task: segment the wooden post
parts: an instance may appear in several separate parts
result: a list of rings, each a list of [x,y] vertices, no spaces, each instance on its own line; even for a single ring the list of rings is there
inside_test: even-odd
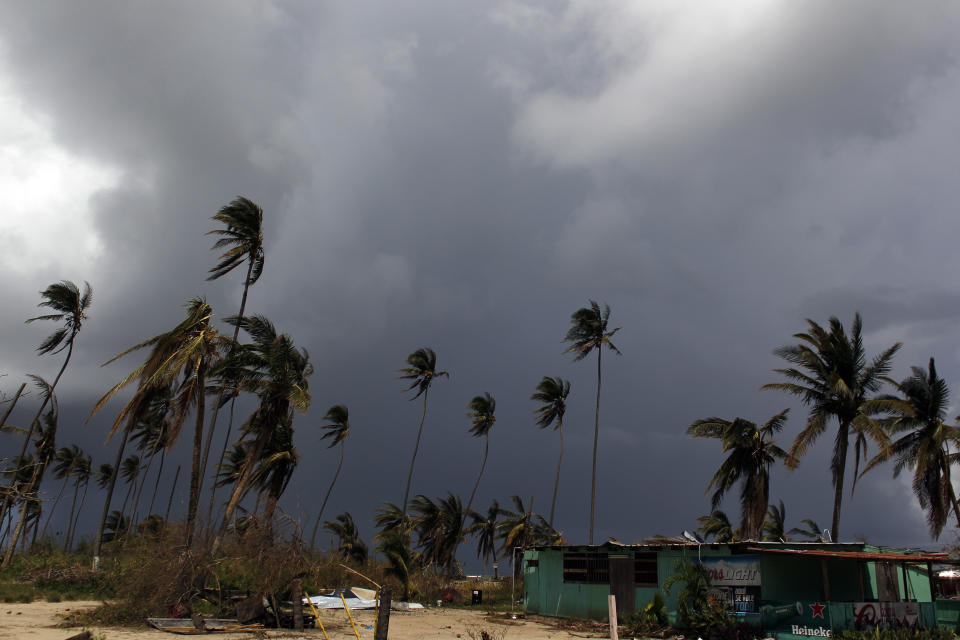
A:
[[[612,594],[608,596],[609,635],[610,640],[618,640],[618,626],[616,606],[616,597]]]
[[[902,573],[903,591],[903,595],[901,601],[905,602],[909,600],[908,593],[908,587],[907,570],[905,562],[901,562],[900,565]]]
[[[294,630],[299,631],[304,631],[302,595],[302,580],[296,577],[292,582],[291,587],[291,594],[293,614],[293,622]]]
[[[927,569],[929,585],[931,596],[931,602],[935,602],[937,598],[935,583],[934,573],[931,560],[926,562]]]
[[[392,598],[392,591],[390,587],[381,588],[374,635],[374,640],[387,640],[388,636],[388,632],[391,602]]]

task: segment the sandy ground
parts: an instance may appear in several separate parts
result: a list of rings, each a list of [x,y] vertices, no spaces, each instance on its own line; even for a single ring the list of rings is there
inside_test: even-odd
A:
[[[555,639],[604,637],[604,635],[582,631],[573,632],[558,630],[541,622],[530,620],[508,620],[501,617],[489,617],[485,612],[457,609],[431,609],[407,613],[394,612],[391,616],[389,628],[389,640],[449,639],[482,640],[484,630],[491,640]],[[81,632],[83,628],[58,628],[64,613],[96,606],[98,602],[81,601],[59,603],[37,602],[26,604],[0,604],[0,640],[62,640]],[[97,640],[154,640],[195,637],[201,636],[182,636],[151,629],[107,628],[89,627]],[[225,633],[206,634],[211,640],[272,639],[324,638],[318,627],[301,633],[285,630],[267,630],[263,632]],[[331,640],[356,638],[344,611],[321,611],[321,618]],[[374,611],[358,611],[353,613],[359,630],[361,640],[373,640]]]

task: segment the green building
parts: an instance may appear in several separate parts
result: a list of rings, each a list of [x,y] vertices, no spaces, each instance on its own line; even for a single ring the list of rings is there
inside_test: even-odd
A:
[[[670,539],[664,542],[629,545],[610,543],[597,546],[542,546],[523,550],[524,601],[525,613],[559,617],[607,619],[609,594],[616,596],[618,619],[647,605],[659,590],[664,596],[671,620],[675,622],[678,586],[665,594],[662,585],[684,559],[704,565],[711,575],[712,597],[726,604],[730,611],[778,638],[830,637],[832,630],[885,626],[958,627],[960,601],[937,598],[935,565],[956,564],[946,554],[888,549],[861,543],[787,543],[775,542],[701,543]]]

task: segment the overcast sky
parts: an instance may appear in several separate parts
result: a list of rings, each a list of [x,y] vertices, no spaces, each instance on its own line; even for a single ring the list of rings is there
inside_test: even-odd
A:
[[[221,319],[238,311],[242,273],[209,283],[211,215],[239,194],[265,209],[266,271],[250,293],[248,311],[267,315],[311,354],[313,409],[294,423],[301,463],[282,506],[311,525],[337,461],[320,440],[322,416],[334,402],[349,405],[353,425],[344,470],[324,518],[349,510],[369,540],[374,509],[383,501],[400,502],[421,406],[406,399],[395,373],[412,350],[429,345],[451,377],[434,385],[412,493],[470,495],[483,444],[467,434],[466,402],[486,390],[497,398],[497,419],[477,507],[518,494],[547,514],[559,439],[534,427],[530,395],[544,374],[572,380],[557,526],[573,544],[587,541],[595,366],[563,354],[570,314],[591,298],[610,305],[622,357],[605,357],[599,453],[598,541],[691,531],[710,505],[703,491],[721,459],[717,442],[690,440],[683,431],[695,419],[712,415],[760,421],[793,406],[781,444],[787,447],[806,420],[805,409],[780,393],[758,390],[782,363],[771,353],[812,320],[863,315],[869,354],[902,340],[892,376],[900,380],[933,355],[946,381],[959,390],[960,132],[960,5],[945,1],[608,1],[451,3],[447,2],[3,2],[0,9],[0,263],[6,275],[0,317],[0,387],[10,396],[28,371],[53,379],[61,359],[34,353],[52,327],[22,322],[38,313],[39,291],[57,280],[90,281],[96,296],[59,391],[64,415],[59,445],[78,442],[100,463],[113,458],[103,441],[120,401],[84,425],[95,400],[140,362],[135,355],[101,368],[100,364],[127,347],[177,324],[189,297],[206,296]],[[908,483],[885,466],[866,476],[844,508],[842,538],[905,546],[933,545]],[[832,432],[793,471],[774,470],[770,499],[784,499],[789,528],[810,517],[829,527],[832,501],[828,469]],[[33,414],[30,398],[10,421]],[[188,437],[175,450],[185,461]]]

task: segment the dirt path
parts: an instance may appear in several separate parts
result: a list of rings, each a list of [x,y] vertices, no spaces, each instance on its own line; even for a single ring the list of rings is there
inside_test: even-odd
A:
[[[484,640],[484,631],[490,640],[507,640],[593,638],[604,636],[585,632],[570,632],[556,629],[541,622],[490,617],[484,612],[457,609],[430,609],[402,614],[395,611],[390,617],[389,640]],[[37,602],[26,604],[0,604],[0,640],[63,640],[82,631],[81,627],[66,629],[55,626],[62,621],[62,614],[96,606],[97,602],[82,601],[57,603]],[[201,636],[180,636],[151,629],[89,627],[95,639],[112,640],[158,640]],[[284,630],[267,630],[258,634],[249,632],[228,634],[220,633],[205,635],[212,640],[289,639],[308,638],[312,640],[324,638],[319,628],[300,633]],[[321,618],[331,640],[355,639],[354,633],[344,611],[328,611],[321,612]],[[373,640],[374,611],[358,611],[353,613],[359,630],[361,640]]]

